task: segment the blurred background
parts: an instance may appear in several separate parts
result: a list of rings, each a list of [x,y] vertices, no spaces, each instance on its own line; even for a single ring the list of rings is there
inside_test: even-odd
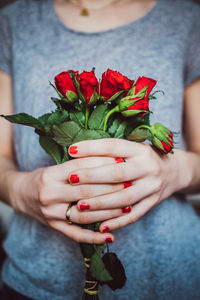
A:
[[[4,204],[0,201],[0,269],[1,271],[1,266],[5,257],[5,255],[1,246],[4,239],[9,228],[9,225],[12,218],[13,213],[12,209],[8,206]],[[188,200],[194,207],[194,208],[200,216],[200,195],[191,195],[193,196],[188,196]],[[0,0],[0,9],[6,5],[7,5],[15,1],[16,0]],[[200,0],[189,0],[187,1],[192,1],[200,4]],[[0,288],[1,286],[1,279],[0,281]],[[21,0],[17,0],[19,1]]]

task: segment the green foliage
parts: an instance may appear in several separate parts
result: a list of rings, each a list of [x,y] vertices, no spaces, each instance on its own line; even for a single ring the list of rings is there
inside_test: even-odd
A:
[[[63,150],[61,146],[56,143],[53,139],[47,136],[40,136],[39,141],[41,146],[55,161],[58,164],[62,163],[63,155]]]
[[[101,257],[97,254],[96,250],[95,253],[92,255],[90,263],[90,270],[92,277],[93,277],[98,280],[98,281],[105,282],[109,281],[113,279],[110,275],[106,269]]]
[[[106,138],[110,138],[110,135],[108,133],[101,130],[83,129],[81,129],[74,138],[72,142],[73,143],[74,143],[85,140],[90,140]]]
[[[8,116],[2,115],[0,116],[3,117],[12,123],[20,124],[32,127],[39,130],[43,130],[43,126],[42,122],[41,122],[37,119],[33,117],[32,116],[25,113],[18,113],[20,114],[6,115]]]
[[[51,132],[51,127],[52,129],[53,125],[56,125],[62,123],[65,121],[67,121],[69,113],[65,110],[56,110],[55,112],[51,113],[49,117],[46,119],[44,127],[46,132],[49,133]]]
[[[95,108],[90,117],[88,123],[89,128],[92,129],[103,129],[104,121],[105,117],[109,110],[108,109],[108,104],[102,104],[100,105],[99,105]]]
[[[68,121],[57,125],[54,125],[52,128],[52,132],[54,137],[58,144],[59,144],[64,147],[66,147],[70,146],[73,142],[73,140],[80,130],[81,129],[79,125],[75,122],[73,121]]]
[[[128,140],[139,142],[143,142],[147,139],[150,139],[152,136],[149,130],[145,129],[139,129],[137,128],[131,132],[127,137]]]
[[[71,120],[77,123],[82,127],[84,128],[85,122],[85,116],[83,112],[81,112],[73,110],[73,112],[72,110],[69,114]]]

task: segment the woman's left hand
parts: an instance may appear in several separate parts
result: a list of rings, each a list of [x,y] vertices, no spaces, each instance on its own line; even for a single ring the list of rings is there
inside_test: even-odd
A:
[[[120,139],[99,139],[101,140],[83,141],[75,144],[70,147],[69,152],[72,157],[103,156],[116,157],[116,164],[111,164],[95,168],[78,169],[69,175],[69,180],[71,184],[97,184],[124,183],[124,189],[116,192],[87,199],[81,200],[76,204],[80,210],[88,211],[122,209],[123,214],[120,214],[119,217],[111,218],[103,222],[100,227],[100,231],[103,232],[114,230],[135,222],[151,209],[176,191],[184,188],[184,181],[179,177],[178,162],[176,166],[175,154],[160,155],[154,151],[151,146],[143,143],[138,143]],[[121,158],[125,158],[125,163]]]

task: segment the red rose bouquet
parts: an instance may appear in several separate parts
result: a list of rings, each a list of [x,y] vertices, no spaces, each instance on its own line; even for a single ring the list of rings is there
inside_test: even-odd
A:
[[[84,71],[80,75],[78,71],[70,70],[61,73],[55,76],[55,86],[50,83],[58,95],[58,98],[50,98],[56,106],[55,111],[43,115],[38,118],[22,113],[9,116],[2,116],[11,122],[33,127],[38,135],[40,144],[47,153],[59,164],[71,159],[68,153],[68,149],[70,145],[83,140],[89,140],[105,138],[120,138],[138,142],[151,141],[152,145],[161,155],[172,152],[173,146],[173,133],[165,127],[158,123],[150,125],[149,120],[150,109],[149,108],[149,101],[156,98],[155,93],[151,94],[152,90],[157,82],[153,79],[144,77],[140,77],[135,81],[130,79],[116,71],[108,70],[104,72],[100,81],[97,80],[94,68],[91,72]],[[109,252],[108,245],[94,245],[81,243],[80,247],[86,267],[86,278],[83,299],[98,299],[98,289],[99,285],[106,284],[113,290],[124,287],[126,279],[125,271],[116,254]],[[95,231],[99,230],[100,222],[87,225],[80,225],[86,228]],[[104,253],[107,247],[107,253]]]

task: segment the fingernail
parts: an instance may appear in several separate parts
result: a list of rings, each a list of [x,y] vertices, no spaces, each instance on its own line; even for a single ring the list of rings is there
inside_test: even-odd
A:
[[[105,233],[109,231],[109,227],[107,226],[105,226],[102,231],[104,233]]]
[[[80,210],[86,210],[90,208],[90,205],[86,203],[80,203],[79,208],[80,206]]]
[[[71,183],[78,183],[80,180],[78,175],[77,174],[73,174],[69,176],[71,177],[69,179]]]
[[[73,155],[78,153],[78,147],[76,146],[73,146],[69,147],[69,154],[72,154]]]
[[[112,239],[113,238],[107,237],[106,240],[107,243],[112,243],[113,242]]]
[[[124,188],[127,188],[133,185],[131,181],[126,181],[128,182],[124,182]]]
[[[116,157],[115,159],[116,163],[123,163],[125,161],[120,157]]]
[[[128,213],[131,212],[131,207],[129,205],[128,207],[122,208],[122,212],[124,213]]]

